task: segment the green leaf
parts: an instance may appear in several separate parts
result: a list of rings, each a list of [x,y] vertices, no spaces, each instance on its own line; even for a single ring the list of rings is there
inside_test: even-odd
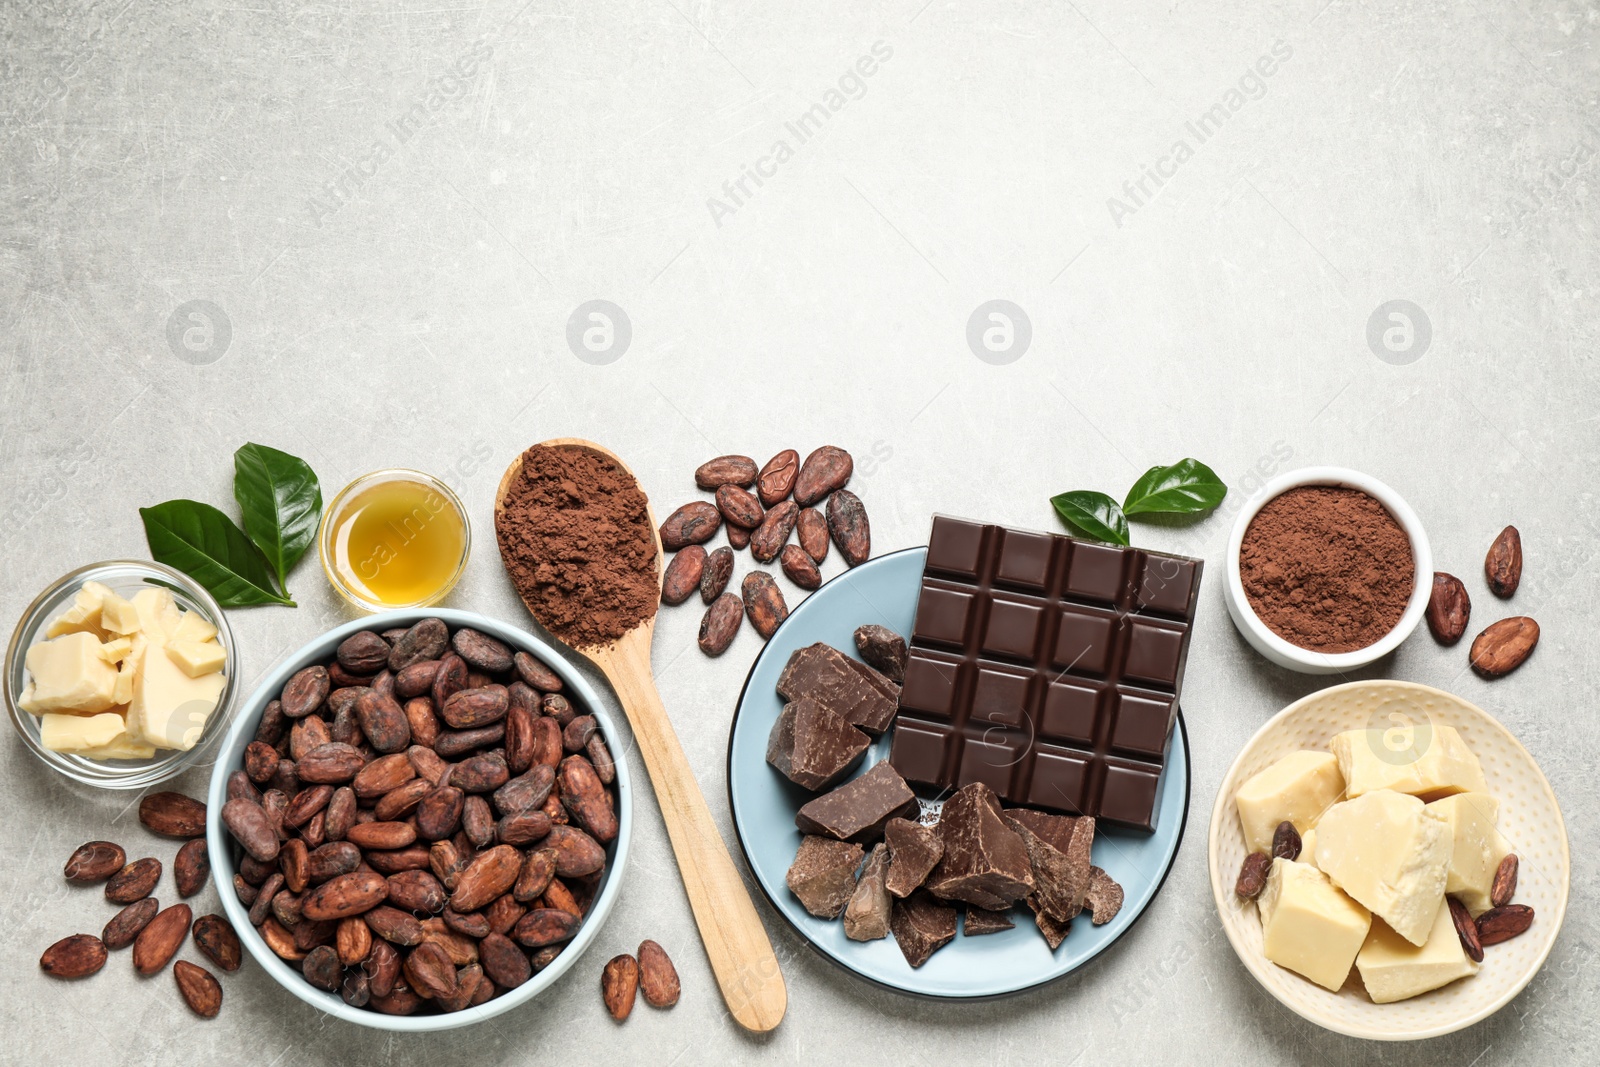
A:
[[[1052,497],[1051,502],[1058,515],[1066,525],[1091,538],[1126,546],[1130,543],[1127,523],[1122,510],[1114,499],[1105,494],[1091,491],[1072,491]]]
[[[207,588],[224,608],[268,604],[295,606],[294,602],[276,591],[267,560],[261,552],[226,514],[207,504],[179,498],[140,510],[152,557],[191,576]]]
[[[1200,514],[1216,508],[1226,495],[1227,487],[1210,467],[1192,458],[1186,458],[1170,466],[1154,466],[1137,480],[1126,496],[1122,510],[1129,517],[1143,514]]]
[[[263,445],[248,443],[235,452],[234,495],[241,509],[244,529],[276,572],[279,587],[287,591],[287,574],[301,558],[316,537],[322,506],[319,483],[310,466],[297,457]]]

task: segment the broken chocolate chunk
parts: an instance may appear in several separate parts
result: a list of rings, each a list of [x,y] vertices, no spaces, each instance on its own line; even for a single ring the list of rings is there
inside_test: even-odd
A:
[[[889,934],[892,899],[885,885],[885,879],[889,864],[889,852],[886,845],[878,843],[870,854],[854,891],[844,911],[843,926],[846,936],[852,940],[865,941],[881,939]]]
[[[915,815],[919,810],[916,798],[904,781],[886,760],[878,763],[862,775],[805,804],[796,815],[796,824],[802,833],[819,835],[868,844],[882,837],[884,826],[890,819]]]
[[[1008,824],[1019,823],[1041,839],[1061,851],[1066,853],[1072,839],[1076,817],[1057,815],[1029,808],[1007,808],[1001,814]]]
[[[1086,817],[1077,820],[1048,816],[1070,823],[1071,836],[1063,849],[1034,833],[1014,810],[1003,813],[1006,822],[1024,841],[1035,883],[1034,893],[1027,898],[1030,907],[1061,923],[1068,922],[1081,911],[1091,875],[1090,854],[1094,829],[1094,819]],[[1058,824],[1039,824],[1041,830],[1052,834],[1052,840],[1061,841]]]
[[[944,906],[924,891],[919,891],[908,898],[893,903],[891,925],[896,941],[907,961],[914,968],[920,967],[935,951],[955,938],[957,914],[955,908]]]
[[[886,883],[889,892],[898,898],[905,898],[923,884],[943,854],[943,843],[937,830],[903,818],[895,818],[886,823],[884,830],[891,860]]]
[[[861,846],[816,836],[805,836],[786,877],[786,884],[810,914],[820,918],[831,919],[837,918],[850,899],[856,884],[856,871],[864,854]]]
[[[966,908],[962,932],[966,937],[978,936],[1000,932],[1014,928],[1014,923],[1007,912],[985,910],[970,905]]]
[[[804,695],[785,705],[770,734],[766,758],[778,771],[795,783],[810,790],[823,790],[835,784],[854,768],[870,744],[870,739],[829,708]]]
[[[1097,866],[1091,868],[1090,882],[1084,900],[1091,909],[1091,923],[1096,926],[1103,925],[1113,919],[1120,910],[1124,899],[1124,889],[1102,869]]]
[[[960,788],[944,805],[939,824],[945,852],[926,883],[929,891],[939,898],[959,900],[991,910],[1003,910],[1036,888],[1026,847],[1021,837],[1002,821],[998,797],[990,787],[980,782]]]
[[[875,735],[882,734],[894,717],[898,702],[898,687],[863,664],[821,642],[796,650],[790,657],[777,683],[777,693],[788,702],[806,696],[828,707],[846,721]]]
[[[1070,923],[1054,920],[1041,911],[1034,912],[1035,923],[1052,951],[1058,948],[1064,941],[1070,932]]]
[[[906,642],[903,637],[886,627],[870,623],[854,630],[854,641],[858,653],[865,662],[897,685],[903,684],[908,655]]]

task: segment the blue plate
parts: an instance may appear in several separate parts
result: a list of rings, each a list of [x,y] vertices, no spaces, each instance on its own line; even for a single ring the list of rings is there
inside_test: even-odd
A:
[[[1093,928],[1086,914],[1073,921],[1069,938],[1052,953],[1024,907],[1012,910],[1016,929],[969,939],[960,935],[916,970],[909,966],[892,937],[859,943],[846,938],[841,922],[811,917],[789,891],[784,878],[802,839],[793,821],[796,810],[814,795],[787,780],[764,761],[768,736],[783,706],[774,686],[792,651],[820,640],[854,656],[853,631],[860,625],[877,622],[905,635],[910,632],[927,549],[915,548],[881,556],[836,577],[801,603],[769,641],[753,665],[742,692],[731,730],[728,773],[730,804],[739,841],[759,885],[775,909],[820,953],[854,974],[892,990],[935,998],[980,999],[1015,993],[1058,979],[1082,966],[1113,944],[1144,912],[1161,887],[1177,853],[1187,818],[1190,772],[1186,732],[1180,711],[1159,789],[1157,829],[1151,836],[1111,828],[1097,835],[1093,859],[1125,888],[1125,903],[1109,924]],[[874,742],[861,769],[888,756],[889,736]]]

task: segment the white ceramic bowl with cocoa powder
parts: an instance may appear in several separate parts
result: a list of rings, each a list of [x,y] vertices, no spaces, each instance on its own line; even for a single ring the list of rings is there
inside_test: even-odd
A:
[[[1431,593],[1433,569],[1431,548],[1418,516],[1399,494],[1381,481],[1349,468],[1318,466],[1288,472],[1267,483],[1241,508],[1232,528],[1227,548],[1223,595],[1231,618],[1248,643],[1274,664],[1307,674],[1334,674],[1368,665],[1395,650],[1423,620]],[[1359,490],[1378,501],[1409,538],[1414,571],[1412,592],[1397,623],[1376,641],[1353,651],[1323,652],[1297,645],[1270,628],[1253,609],[1240,573],[1241,547],[1252,521],[1266,504],[1289,490],[1304,486],[1326,486]]]

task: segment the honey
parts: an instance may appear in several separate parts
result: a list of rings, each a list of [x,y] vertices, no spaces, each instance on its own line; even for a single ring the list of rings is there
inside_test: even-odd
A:
[[[432,604],[452,588],[464,565],[468,546],[468,529],[462,506],[446,486],[423,474],[408,471],[385,471],[359,478],[339,494],[325,516],[319,539],[325,569],[336,588],[359,606],[378,608]]]

